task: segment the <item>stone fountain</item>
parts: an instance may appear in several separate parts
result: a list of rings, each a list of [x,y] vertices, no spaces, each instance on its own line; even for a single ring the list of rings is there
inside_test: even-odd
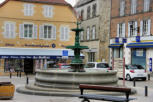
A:
[[[74,50],[74,58],[71,63],[71,69],[55,69],[37,70],[36,72],[35,81],[33,84],[29,84],[24,87],[21,87],[17,89],[17,92],[30,94],[41,95],[46,95],[71,96],[76,93],[79,94],[79,90],[78,88],[79,84],[87,84],[102,85],[117,86],[118,79],[117,76],[117,72],[112,70],[108,71],[103,71],[99,69],[95,70],[88,69],[84,69],[84,65],[83,62],[80,57],[80,51],[84,49],[88,49],[88,47],[86,46],[81,46],[79,40],[79,33],[84,30],[79,28],[79,23],[77,23],[77,27],[76,29],[72,29],[72,31],[74,31],[76,35],[75,38],[75,42],[74,46],[67,46],[66,48]]]

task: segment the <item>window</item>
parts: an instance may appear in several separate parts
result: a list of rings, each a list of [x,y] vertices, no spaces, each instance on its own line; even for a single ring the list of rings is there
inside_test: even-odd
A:
[[[60,30],[60,39],[64,41],[64,40],[67,41],[69,40],[69,27],[61,27]]]
[[[33,16],[34,12],[34,5],[32,4],[24,4],[24,15],[27,16]]]
[[[15,23],[13,22],[5,22],[4,27],[4,37],[7,38],[15,38]]]
[[[131,0],[131,14],[135,14],[136,13],[137,5],[137,0]]]
[[[90,5],[87,9],[87,19],[90,19],[90,13],[91,9],[90,11]]]
[[[125,0],[120,0],[120,16],[124,16],[125,12],[124,14],[125,8]]]
[[[50,39],[48,40],[56,39],[56,27],[50,24],[43,24],[45,25],[41,25],[40,27],[40,31],[39,35],[40,33],[39,38],[42,39],[47,39],[45,40]]]
[[[91,28],[87,27],[87,39],[85,40],[89,40],[90,38],[90,29]]]
[[[149,19],[147,20],[142,20],[140,23],[140,35],[142,36],[145,35],[143,36],[147,35],[150,35],[151,25],[151,20]]]
[[[88,52],[88,62],[95,62],[95,52]]]
[[[145,12],[149,11],[150,5],[150,0],[144,0],[144,12]]]
[[[137,22],[135,21],[130,21],[128,24],[128,37],[133,36],[137,36],[137,30],[138,30],[137,26]]]
[[[125,23],[119,23],[121,24],[117,24],[117,37],[125,37]]]
[[[94,25],[92,28],[92,39],[94,40],[96,37],[96,27]]]
[[[20,24],[19,29],[20,33],[19,31],[20,35],[19,34],[20,38],[25,38],[36,39],[37,37],[37,25],[26,23],[24,24]]]
[[[50,6],[44,5],[46,6],[43,6],[44,11],[43,9],[43,15],[46,17],[52,17],[53,15],[53,8],[54,7]]]
[[[81,10],[81,15],[80,19],[83,20],[84,20],[84,15],[83,17],[84,13],[84,10]]]
[[[97,7],[95,3],[92,7],[92,17],[95,17],[96,15],[96,9]]]
[[[84,32],[82,31],[81,30],[80,37],[81,42],[83,40],[83,36]]]

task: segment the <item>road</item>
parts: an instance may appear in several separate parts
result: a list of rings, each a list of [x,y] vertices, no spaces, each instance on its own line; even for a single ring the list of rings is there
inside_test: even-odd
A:
[[[63,97],[47,96],[42,96],[28,95],[22,94],[15,92],[14,98],[11,100],[0,100],[0,102],[81,102],[81,99],[80,99],[76,97]],[[136,87],[134,87],[137,90],[137,94],[133,95],[132,95],[129,97],[137,98],[136,100],[132,101],[129,102],[153,102],[153,80],[152,76],[150,81],[136,81]],[[22,86],[26,84],[26,77],[24,76],[20,78],[20,77],[13,76],[11,80],[9,77],[5,76],[1,76],[0,79],[0,81],[11,81],[16,87],[16,88],[20,86]],[[133,83],[132,81],[127,81],[125,82],[126,86],[131,87],[133,87]],[[148,86],[148,97],[145,97],[144,90],[145,92],[144,87],[147,86]],[[34,76],[30,76],[29,79],[29,83],[34,82]],[[103,101],[91,100],[91,102],[101,102]],[[123,82],[123,80],[119,80],[119,84],[122,84]]]

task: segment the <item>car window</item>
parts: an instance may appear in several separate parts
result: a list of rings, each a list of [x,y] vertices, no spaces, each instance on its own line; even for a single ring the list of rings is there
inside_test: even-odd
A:
[[[110,66],[106,63],[98,63],[97,66],[97,68],[108,68]]]
[[[94,68],[95,66],[95,64],[93,63],[89,63],[84,67],[87,68]]]
[[[130,65],[129,64],[128,69],[145,69],[140,65]]]

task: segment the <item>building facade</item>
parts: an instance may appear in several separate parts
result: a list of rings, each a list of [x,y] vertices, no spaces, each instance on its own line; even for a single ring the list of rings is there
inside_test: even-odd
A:
[[[110,25],[110,18],[111,4],[111,0],[79,0],[77,4],[75,5],[75,9],[78,15],[78,16],[81,20],[81,28],[85,29],[84,30],[80,35],[80,41],[81,45],[85,45],[89,47],[89,49],[83,51],[84,55],[86,56],[85,59],[86,62],[104,61],[108,62],[109,60],[109,49],[108,47],[109,43]]]
[[[60,60],[62,56],[62,51],[65,50],[65,46],[74,44],[74,38],[75,34],[71,31],[71,29],[76,27],[76,17],[71,6],[63,0],[11,0],[7,0],[0,4],[0,39],[1,37],[0,44],[0,75],[4,75],[8,73],[9,71],[14,72],[19,70],[26,71],[33,73],[36,69],[40,69],[48,67],[44,65],[48,62],[53,62],[57,60]],[[68,51],[68,56],[70,55],[71,57],[72,53]]]
[[[125,64],[140,64],[145,67],[148,71],[152,71],[152,67],[153,49],[153,37],[152,35],[153,31],[152,27],[153,23],[153,1],[151,0],[112,0],[111,17],[111,30],[110,47],[110,54],[111,62],[113,62],[112,59],[116,59],[118,58],[122,59],[125,58]]]

